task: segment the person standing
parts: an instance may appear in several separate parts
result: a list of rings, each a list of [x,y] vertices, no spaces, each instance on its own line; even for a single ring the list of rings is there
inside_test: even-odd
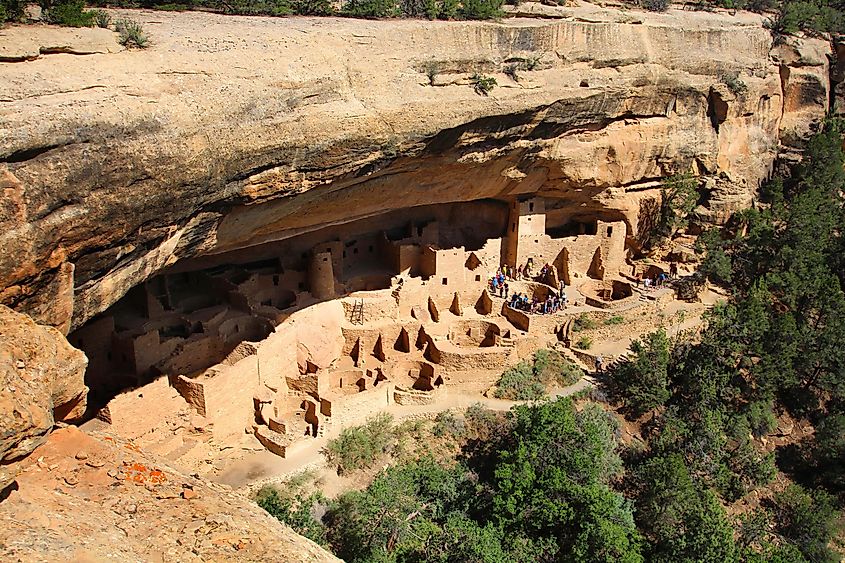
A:
[[[603,373],[603,358],[601,354],[598,354],[595,358],[595,365],[596,373],[599,374]]]

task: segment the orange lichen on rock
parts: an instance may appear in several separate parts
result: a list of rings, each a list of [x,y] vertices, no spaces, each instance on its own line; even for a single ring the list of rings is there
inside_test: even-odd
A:
[[[125,480],[138,484],[143,484],[148,483],[156,485],[161,484],[167,481],[165,473],[158,469],[150,469],[145,465],[141,463],[133,462],[132,463],[124,461]]]

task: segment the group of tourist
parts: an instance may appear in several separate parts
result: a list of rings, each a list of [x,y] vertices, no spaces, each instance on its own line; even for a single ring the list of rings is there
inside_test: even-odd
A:
[[[512,296],[508,303],[509,307],[529,313],[538,314],[552,314],[565,308],[567,301],[565,291],[560,295],[552,292],[544,300],[536,298],[532,299],[525,294],[521,293],[517,293]]]
[[[538,277],[534,275],[534,266],[533,259],[530,257],[524,265],[520,264],[517,268],[505,264],[500,267],[493,279],[494,285],[492,285],[493,289],[497,291],[506,280],[517,281],[531,281],[536,279],[543,280],[552,272],[552,266],[547,263],[540,269]]]
[[[642,275],[637,275],[636,282],[637,287],[639,287],[641,281],[645,289],[654,289],[662,287],[670,280],[676,278],[678,274],[677,265],[674,263],[670,263],[670,273],[660,272],[650,277],[642,277]]]
[[[565,285],[561,280],[559,292],[551,291],[546,299],[530,298],[526,294],[520,293],[510,294],[509,281],[530,280],[534,279],[532,273],[534,266],[533,261],[530,257],[525,265],[514,268],[505,264],[498,269],[495,275],[490,278],[489,284],[492,295],[506,299],[509,307],[535,314],[552,314],[566,307],[567,303],[567,298],[565,290]],[[551,272],[552,267],[546,263],[539,273],[539,278],[543,279]]]
[[[497,271],[496,278],[500,277],[504,280],[522,281],[523,280],[529,281],[534,279],[533,272],[534,266],[532,258],[529,258],[525,265],[520,264],[517,268],[506,264],[502,265]],[[544,268],[543,275],[545,275],[545,269],[549,268],[548,263]]]
[[[508,278],[505,273],[507,267],[504,267],[504,272],[502,267],[497,271],[496,275],[491,278],[490,282],[490,286],[492,294],[504,298],[508,298],[509,290]]]

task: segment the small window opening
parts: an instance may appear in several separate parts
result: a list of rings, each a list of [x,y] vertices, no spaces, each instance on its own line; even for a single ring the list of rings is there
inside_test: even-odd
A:
[[[442,277],[442,285],[447,285],[448,283],[448,279],[444,277],[443,279]]]
[[[534,204],[535,203],[531,202],[529,204],[529,211],[532,212],[534,211]]]

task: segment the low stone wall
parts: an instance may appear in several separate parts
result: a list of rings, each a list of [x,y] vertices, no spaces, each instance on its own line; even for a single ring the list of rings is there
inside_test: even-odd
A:
[[[595,359],[596,355],[576,348],[570,348],[571,352],[582,362],[587,366],[594,369],[595,363]],[[604,362],[606,366],[610,362],[611,358],[604,358]]]
[[[484,369],[484,370],[497,369],[503,366],[507,366],[513,363],[514,348],[497,346],[472,349],[459,348],[448,342],[431,340],[429,346],[429,351],[432,361],[448,371],[453,370]]]
[[[206,404],[205,399],[204,386],[201,381],[193,380],[181,375],[170,378],[170,383],[185,400],[190,405],[202,416],[206,416]]]
[[[447,393],[445,385],[442,385],[431,391],[425,391],[396,386],[393,395],[395,403],[401,405],[430,405],[442,399]]]
[[[431,391],[423,391],[396,386],[393,395],[395,403],[401,405],[429,405],[434,403],[439,397],[439,390]]]
[[[280,433],[263,426],[256,426],[254,430],[254,434],[260,443],[269,451],[283,458],[285,457],[287,448],[290,444],[290,438]]]
[[[512,308],[505,303],[502,308],[502,315],[517,328],[525,332],[529,331],[531,321],[531,317],[525,312]]]
[[[366,391],[354,394],[335,395],[326,398],[331,402],[332,424],[349,424],[361,422],[374,413],[389,405],[393,399],[395,385],[388,382],[381,382],[378,386]],[[321,412],[324,407],[321,403]]]

